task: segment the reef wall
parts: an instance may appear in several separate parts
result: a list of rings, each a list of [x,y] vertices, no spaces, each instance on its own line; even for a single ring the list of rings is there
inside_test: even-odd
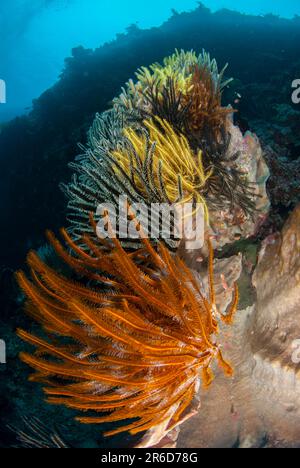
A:
[[[299,108],[291,103],[291,83],[298,75],[300,68],[298,50],[300,35],[300,23],[298,18],[291,20],[280,19],[273,16],[257,17],[226,11],[213,14],[201,5],[194,12],[175,14],[159,28],[144,31],[134,27],[129,28],[128,33],[119,35],[116,40],[93,51],[79,47],[72,52],[72,57],[68,58],[59,81],[34,102],[32,113],[1,127],[0,136],[0,192],[2,229],[0,235],[1,243],[4,247],[1,257],[1,264],[15,267],[22,262],[29,247],[41,244],[46,227],[56,228],[64,224],[65,212],[64,196],[57,189],[59,182],[69,179],[67,165],[78,151],[77,142],[85,142],[86,134],[96,112],[100,112],[109,107],[109,103],[139,66],[158,61],[178,48],[193,49],[200,52],[204,48],[212,53],[220,64],[230,62],[228,73],[236,79],[224,101],[235,104],[239,111],[236,119],[243,130],[251,129],[258,133],[261,139],[274,144],[281,157],[291,155],[293,167],[286,166],[286,176],[281,180],[279,189],[275,178],[271,178],[270,186],[274,191],[273,202],[281,212],[286,210],[287,200],[283,204],[281,194],[293,191],[295,203],[299,197],[294,178],[290,179],[291,169],[298,170],[299,143],[297,137],[299,122]],[[243,95],[241,100],[236,93]]]

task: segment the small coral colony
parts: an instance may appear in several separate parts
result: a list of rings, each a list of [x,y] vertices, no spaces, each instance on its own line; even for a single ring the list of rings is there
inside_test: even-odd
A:
[[[214,259],[213,251],[237,240],[253,235],[267,215],[269,205],[265,187],[268,173],[259,142],[254,134],[243,135],[233,121],[234,108],[221,106],[222,92],[231,80],[226,81],[216,62],[205,51],[198,56],[193,52],[177,52],[159,64],[137,70],[137,82],[130,80],[109,111],[97,116],[88,134],[88,142],[81,155],[71,166],[74,170],[72,181],[63,187],[68,197],[68,227],[61,230],[61,242],[49,231],[48,239],[64,266],[60,268],[47,265],[34,251],[28,254],[29,275],[17,272],[18,282],[27,297],[26,310],[41,326],[40,337],[19,329],[18,335],[36,348],[34,354],[22,353],[20,358],[35,370],[30,380],[43,383],[48,402],[78,410],[78,421],[90,424],[111,423],[106,436],[126,431],[136,434],[164,426],[166,433],[183,421],[203,388],[210,385],[214,376],[211,368],[216,361],[230,377],[233,371],[223,356],[217,338],[222,323],[231,324],[238,305],[238,287],[232,286],[232,303],[220,313],[215,290]],[[98,235],[97,227],[100,217],[97,208],[103,202],[117,207],[120,195],[126,195],[128,202],[128,216],[140,235],[143,225],[131,207],[135,204],[165,203],[177,206],[187,202],[202,206],[205,230],[205,245],[195,253],[204,268],[205,281],[192,268],[189,252],[184,248],[184,239],[137,236],[133,239],[120,239],[117,231],[105,239]],[[113,233],[109,213],[105,213],[107,232]]]

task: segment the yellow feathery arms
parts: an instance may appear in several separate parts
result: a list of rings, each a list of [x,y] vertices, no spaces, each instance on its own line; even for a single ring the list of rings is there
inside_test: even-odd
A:
[[[148,192],[142,177],[138,176],[140,167],[145,165],[145,159],[150,157],[147,150],[149,143],[153,145],[153,151],[151,155],[152,160],[147,163],[153,178],[153,185],[158,189],[162,189],[170,203],[189,203],[194,202],[202,205],[207,218],[208,218],[208,209],[204,198],[202,195],[207,181],[211,175],[211,171],[205,171],[203,166],[202,157],[202,152],[199,150],[196,156],[191,149],[187,140],[183,135],[178,135],[167,121],[161,119],[157,117],[154,120],[144,121],[144,125],[149,133],[149,142],[144,134],[141,134],[130,128],[124,129],[124,134],[127,139],[129,144],[113,152],[113,158],[117,163],[115,170],[118,173],[118,165],[126,174],[131,173],[136,186],[147,202]]]
[[[191,81],[192,76],[191,72],[187,75],[185,74],[184,69],[176,69],[170,64],[166,66],[160,66],[159,64],[155,64],[150,67],[151,71],[145,67],[140,68],[136,74],[138,81],[136,85],[136,89],[143,92],[148,88],[154,85],[158,88],[160,93],[166,85],[167,86],[169,80],[172,79],[174,83],[175,88],[178,93],[186,94],[190,91],[192,86]]]
[[[111,435],[125,431],[135,434],[144,431],[170,419],[170,428],[176,424],[193,399],[201,377],[204,385],[209,385],[213,377],[210,366],[215,357],[227,375],[232,375],[231,367],[223,358],[214,338],[218,332],[217,313],[214,299],[212,247],[209,242],[210,253],[209,276],[210,291],[207,298],[188,267],[177,256],[173,257],[162,244],[157,253],[147,239],[142,239],[144,245],[140,251],[130,254],[125,252],[117,239],[112,240],[113,247],[106,241],[96,243],[86,236],[84,240],[88,248],[82,249],[62,230],[65,247],[49,232],[48,237],[57,253],[67,265],[80,275],[80,279],[72,280],[58,273],[48,266],[32,251],[27,258],[31,273],[29,280],[23,272],[17,272],[18,282],[27,297],[27,310],[43,327],[49,340],[18,329],[19,336],[37,348],[35,354],[21,353],[21,359],[37,371],[30,380],[44,382],[48,386],[44,389],[49,403],[60,404],[90,413],[77,419],[84,423],[97,423],[127,421],[120,427],[115,425],[106,435]],[[231,321],[236,308],[237,296],[228,315],[219,317],[226,322]]]
[[[154,63],[149,67],[140,67],[135,74],[138,81],[134,82],[131,78],[127,83],[125,88],[122,88],[122,92],[120,96],[113,101],[117,105],[122,105],[126,108],[131,110],[136,107],[140,107],[145,101],[145,92],[154,85],[156,87],[160,96],[164,88],[172,78],[176,92],[186,96],[191,90],[191,86],[192,70],[200,60],[192,50],[187,52],[183,51],[176,51],[176,53],[164,59],[163,64]]]

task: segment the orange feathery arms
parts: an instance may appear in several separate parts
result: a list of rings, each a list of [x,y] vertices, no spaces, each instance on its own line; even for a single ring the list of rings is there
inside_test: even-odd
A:
[[[84,249],[75,244],[66,231],[61,230],[66,247],[48,231],[48,238],[58,254],[78,275],[78,280],[71,280],[49,267],[32,251],[28,257],[31,280],[22,272],[17,273],[18,282],[27,297],[27,310],[43,327],[47,340],[19,329],[17,335],[37,348],[35,354],[21,353],[21,359],[37,371],[30,379],[48,385],[44,389],[48,403],[58,404],[89,413],[76,419],[84,423],[117,423],[105,435],[111,435],[126,431],[136,434],[169,421],[168,429],[174,428],[191,403],[198,389],[200,381],[207,387],[214,378],[210,366],[215,357],[227,375],[233,374],[230,365],[223,359],[221,351],[214,339],[218,332],[218,319],[231,323],[236,307],[237,294],[227,315],[219,315],[216,309],[213,276],[213,252],[209,241],[210,256],[209,275],[210,291],[207,298],[192,273],[178,256],[173,257],[161,243],[157,253],[147,239],[142,239],[143,248],[133,253],[126,253],[117,239],[112,239],[113,246],[102,240],[94,242],[86,235],[83,240],[88,248]]]
[[[223,133],[223,129],[226,128],[228,115],[236,111],[229,107],[222,107],[221,101],[222,93],[222,88],[220,80],[216,82],[209,68],[205,65],[200,66],[196,65],[191,78],[191,90],[189,95],[184,98],[189,105],[188,114],[188,128],[191,133],[190,138],[195,133],[203,136],[209,132],[219,143]]]

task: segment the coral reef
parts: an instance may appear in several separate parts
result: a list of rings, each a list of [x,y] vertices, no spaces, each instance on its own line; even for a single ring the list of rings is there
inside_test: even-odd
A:
[[[231,120],[232,108],[222,108],[221,101],[222,92],[230,81],[223,78],[226,66],[220,73],[216,62],[204,51],[198,56],[193,52],[177,52],[164,60],[163,65],[153,64],[149,69],[144,67],[137,72],[137,83],[130,81],[119,98],[114,100],[114,109],[102,116],[98,115],[89,133],[88,147],[77,163],[70,165],[80,175],[74,177],[71,183],[62,187],[69,199],[69,217],[71,224],[70,231],[76,240],[89,230],[88,216],[91,211],[95,214],[99,205],[109,201],[118,208],[120,195],[126,195],[131,203],[143,203],[150,209],[151,203],[183,204],[187,202],[202,204],[207,224],[215,238],[215,247],[221,247],[242,237],[248,237],[254,234],[265,219],[269,208],[266,185],[269,174],[258,139],[249,132],[244,136]],[[176,250],[180,243],[168,237],[165,241],[169,248]],[[145,228],[148,218],[147,210],[141,217]]]
[[[46,383],[47,401],[81,411],[105,414],[76,417],[78,421],[89,424],[115,423],[105,434],[110,436],[129,431],[131,435],[147,432],[138,446],[156,446],[171,438],[174,430],[197,411],[198,402],[195,398],[201,385],[207,387],[214,378],[210,368],[215,358],[228,376],[233,374],[231,367],[223,358],[220,348],[213,338],[218,332],[218,319],[230,325],[238,304],[239,296],[235,280],[241,274],[241,257],[219,260],[217,280],[213,272],[213,249],[253,235],[268,212],[269,205],[266,189],[268,171],[258,139],[249,132],[244,136],[231,120],[232,109],[221,107],[221,93],[229,81],[223,81],[224,70],[219,73],[216,61],[204,52],[198,58],[194,52],[181,51],[165,59],[162,67],[158,64],[139,70],[137,84],[130,82],[110,112],[98,116],[89,132],[88,145],[72,167],[77,173],[70,184],[62,186],[69,199],[70,231],[62,230],[66,248],[49,232],[48,237],[55,251],[78,277],[63,274],[63,269],[52,268],[31,251],[28,257],[31,281],[21,271],[17,275],[19,284],[28,298],[27,310],[43,327],[48,336],[47,341],[23,330],[17,331],[20,337],[37,348],[35,355],[21,353],[22,360],[38,371],[31,379]],[[111,241],[100,238],[97,229],[99,219],[109,213],[99,213],[98,205],[110,203],[117,209],[123,195],[128,197],[129,206],[139,202],[150,208],[152,203],[164,203],[175,206],[191,203],[196,214],[200,205],[205,227],[206,245],[200,250],[187,251],[186,238],[181,242],[165,241],[168,248],[176,247],[175,257],[160,241],[153,246],[144,234],[144,222],[130,208],[130,215],[139,234],[135,243],[121,242],[119,232],[114,230],[108,217],[106,227]],[[198,274],[189,269],[196,262],[200,263]],[[208,266],[207,280],[201,264]],[[216,296],[215,283],[219,285]]]
[[[6,265],[20,265],[25,252],[43,242],[43,231],[49,225],[54,230],[64,224],[63,200],[54,187],[68,178],[65,169],[67,163],[73,160],[77,141],[84,141],[95,112],[103,112],[123,84],[143,62],[145,66],[136,79],[146,84],[155,72],[156,78],[138,98],[143,101],[143,109],[124,110],[120,103],[107,113],[98,115],[90,130],[87,145],[81,148],[83,153],[71,167],[76,173],[71,184],[64,185],[70,199],[68,213],[72,237],[80,249],[84,248],[82,237],[87,232],[96,243],[89,222],[89,214],[96,211],[100,192],[113,201],[115,195],[125,191],[122,181],[111,169],[111,159],[105,156],[120,152],[125,143],[124,128],[130,129],[131,135],[146,135],[144,122],[158,117],[170,125],[177,136],[184,135],[196,157],[201,150],[205,175],[214,169],[219,178],[209,177],[200,193],[209,209],[209,224],[206,234],[212,236],[213,247],[221,249],[218,254],[221,258],[234,241],[254,235],[262,239],[282,225],[289,212],[299,200],[298,180],[299,166],[299,109],[290,104],[290,82],[296,77],[298,56],[299,18],[292,21],[275,18],[258,18],[227,12],[213,14],[200,6],[196,11],[175,16],[160,28],[144,32],[135,27],[114,42],[94,51],[77,48],[67,62],[59,82],[36,101],[30,114],[2,127],[0,137],[2,179],[0,186],[4,229],[0,234],[4,249],[2,262]],[[249,280],[244,270],[241,281],[241,310],[233,327],[220,333],[217,339],[235,369],[234,379],[225,379],[215,368],[215,385],[207,392],[201,392],[202,410],[194,419],[183,423],[178,446],[297,446],[299,421],[297,415],[299,389],[295,374],[298,366],[285,366],[293,346],[288,346],[295,323],[298,288],[285,267],[281,277],[270,253],[281,258],[280,244],[297,277],[296,252],[288,252],[288,244],[281,236],[269,237],[265,249],[270,269],[262,256],[255,276],[259,301],[255,307]],[[68,421],[67,434],[73,432],[72,445],[108,446],[110,439],[100,440],[87,432],[91,428],[72,421],[72,411],[40,404],[38,390],[32,395],[32,385],[24,383],[26,372],[17,359],[17,352],[24,347],[14,336],[14,324],[4,325],[8,317],[24,329],[31,329],[32,324],[19,313],[20,293],[17,301],[6,301],[0,317],[2,330],[9,342],[8,356],[13,365],[1,370],[0,391],[4,395],[1,404],[6,421],[19,419],[14,408],[25,414],[33,411],[41,420]],[[197,105],[208,91],[216,90],[211,74],[207,74],[203,86],[199,83],[199,62],[192,75],[174,73],[174,62],[182,57],[181,69],[195,65],[194,53],[180,52],[152,70],[147,65],[170,54],[176,45],[187,49],[204,47],[213,51],[219,63],[230,62],[230,70],[236,78],[230,89],[225,86],[214,94],[214,106],[210,108],[210,116],[217,115],[208,122]],[[216,305],[220,313],[225,314],[241,269],[241,256],[231,259],[223,258],[214,261]],[[173,446],[180,429],[169,430],[173,423],[167,421],[147,431],[140,446]],[[184,253],[184,257],[205,297],[209,298],[209,282],[205,273],[208,251],[207,247],[203,252]],[[47,265],[55,270],[55,275],[70,281],[76,278],[88,290],[98,289],[100,285],[73,274],[63,261],[55,262],[52,251],[44,251]],[[179,418],[179,424],[197,411],[199,400],[197,395]],[[285,319],[280,311],[279,329],[268,304],[278,305],[285,304]],[[272,205],[270,221],[261,229],[268,210],[266,184]],[[276,278],[284,283],[286,295],[277,290],[272,274],[273,264]],[[256,132],[261,143],[271,144],[275,152],[261,145],[253,133],[242,134],[249,129]],[[58,362],[43,350],[36,359]],[[67,339],[59,337],[52,346],[69,346]],[[288,230],[294,243],[297,230],[294,221]],[[192,106],[189,97],[195,91],[202,97]],[[222,107],[219,91],[223,92],[222,101],[231,102],[233,107]],[[130,445],[126,434],[116,446]],[[134,194],[132,201],[143,199],[146,193]],[[46,335],[35,326],[32,333],[42,335],[42,342]],[[0,283],[7,291],[7,273]],[[271,176],[267,183],[268,171],[263,160],[268,162]],[[168,248],[177,250],[177,243],[169,242]],[[24,394],[20,397],[19,382],[23,383]],[[253,333],[262,338],[262,348]],[[245,303],[245,297],[252,297],[252,302]],[[270,300],[272,295],[277,298],[276,304]],[[194,88],[187,86],[194,79]],[[50,428],[48,444],[53,435]],[[263,285],[269,293],[264,296]],[[132,81],[132,90],[138,85]],[[21,225],[22,239],[18,237]]]
[[[111,43],[92,51],[81,47],[73,50],[57,83],[33,103],[33,110],[26,115],[0,127],[0,182],[2,222],[5,227],[0,234],[2,248],[1,302],[3,306],[0,317],[1,332],[7,339],[9,366],[1,366],[0,390],[2,423],[20,424],[19,414],[33,414],[45,421],[52,420],[60,426],[67,425],[62,432],[72,439],[72,446],[108,446],[112,439],[101,439],[97,429],[74,422],[71,410],[44,405],[38,387],[26,382],[27,369],[16,357],[24,345],[13,333],[16,325],[28,330],[33,324],[18,310],[23,297],[15,290],[11,277],[11,268],[19,267],[28,249],[42,245],[44,228],[57,229],[65,223],[64,202],[59,190],[54,190],[61,180],[67,182],[66,164],[74,159],[78,141],[85,142],[87,132],[93,121],[95,113],[104,111],[121,87],[142,63],[148,68],[151,63],[171,54],[175,47],[212,50],[220,63],[230,62],[231,75],[236,77],[229,89],[223,88],[223,101],[239,111],[232,116],[242,132],[250,130],[257,134],[261,143],[271,146],[272,150],[263,146],[263,157],[267,162],[271,173],[267,186],[271,204],[271,216],[263,228],[258,228],[265,215],[263,210],[253,224],[243,225],[244,214],[237,210],[230,212],[230,190],[217,206],[215,197],[209,201],[213,236],[217,237],[220,229],[219,245],[257,233],[261,240],[281,227],[288,214],[299,201],[299,107],[291,105],[291,82],[299,72],[299,18],[288,20],[272,17],[254,17],[226,11],[215,13],[201,7],[192,12],[175,15],[161,27],[145,31],[133,27]],[[276,446],[297,445],[298,383],[293,372],[283,368],[281,364],[272,364],[252,351],[255,309],[246,309],[244,298],[252,295],[248,281],[246,291],[242,281],[241,288],[242,309],[233,328],[227,330],[223,342],[223,348],[235,368],[233,380],[223,379],[217,369],[215,385],[206,393],[201,393],[202,411],[182,429],[178,445],[221,446]],[[146,109],[170,123],[177,134],[184,133],[190,104],[185,94],[176,93],[176,82],[168,75],[159,93],[154,83],[145,94]],[[122,128],[136,128],[142,124],[141,116],[134,112],[122,114],[119,110],[98,116],[89,133],[96,158],[103,158],[99,140],[110,142],[105,153],[117,150],[118,142],[123,141]],[[231,261],[224,259],[215,261],[216,302],[220,310],[232,296]],[[203,154],[212,148],[210,159],[212,166],[225,158],[225,167],[241,170],[240,161],[235,165],[235,148],[228,154],[230,124],[220,146],[214,147],[212,139],[202,147]],[[78,203],[83,218],[76,239],[81,240],[81,233],[90,232],[88,218],[90,211],[95,211],[95,196],[87,192],[85,182],[90,182],[93,189],[98,190],[91,177],[78,170],[83,186],[82,208]],[[143,443],[173,444],[179,429],[165,433],[163,427],[147,434]],[[206,252],[198,265],[199,251],[189,260],[189,266],[200,271],[195,277],[205,285]],[[42,256],[47,258],[46,263],[64,276],[68,269],[54,259],[53,252],[43,251]],[[292,281],[286,271],[281,278],[286,280],[286,297],[279,295],[271,275],[272,293],[280,302],[288,298]],[[253,203],[261,202],[261,208],[267,207],[262,181],[254,191],[263,193],[263,199],[255,198]],[[258,164],[251,177],[252,182],[260,172],[263,181],[267,174],[263,165]],[[272,357],[283,349],[277,345],[271,352],[272,338],[268,332],[269,343],[264,343]],[[117,446],[128,446],[130,442],[125,434],[113,443]],[[264,298],[257,276],[257,284],[264,306],[268,304],[271,294]],[[256,138],[251,134],[253,154],[259,155],[261,149],[255,145]],[[0,446],[8,444],[5,431],[1,426]],[[240,198],[245,181],[242,177],[240,188],[231,192]],[[287,322],[296,328],[295,310]],[[218,220],[218,212],[228,203],[225,213]],[[276,321],[269,326],[277,337]],[[92,162],[85,168],[97,170],[98,166]],[[280,237],[267,239],[278,246]],[[295,297],[293,292],[291,302],[283,302],[288,310]],[[282,347],[289,346],[283,332]],[[262,325],[267,321],[261,306]],[[192,139],[188,142],[193,150],[197,144]],[[185,411],[187,415],[195,410],[193,405]],[[215,193],[211,177],[209,192]],[[235,259],[234,273],[241,260]],[[242,241],[235,248],[246,249]],[[106,117],[116,123],[106,124]],[[83,158],[88,159],[85,147]],[[284,320],[279,327],[285,330]],[[267,265],[262,261],[263,269],[267,270]],[[227,251],[224,247],[218,256]],[[35,326],[32,333],[39,333]],[[257,403],[254,396],[257,389]]]
[[[236,77],[229,90],[224,89],[222,102],[240,110],[234,116],[241,129],[255,131],[261,140],[273,145],[278,139],[282,129],[286,132],[291,123],[296,128],[297,116],[277,128],[277,114],[274,110],[274,105],[291,103],[291,83],[299,73],[299,22],[297,18],[290,20],[267,16],[256,17],[228,11],[213,13],[199,5],[194,11],[174,15],[161,27],[148,30],[130,28],[125,34],[121,34],[113,41],[94,50],[77,47],[68,58],[57,83],[34,102],[32,111],[2,127],[0,135],[0,172],[1,176],[0,191],[2,222],[7,228],[0,232],[1,244],[7,246],[2,253],[2,262],[6,267],[17,268],[22,264],[29,248],[38,248],[43,242],[45,229],[57,230],[65,224],[64,197],[56,188],[61,181],[67,182],[70,177],[65,166],[75,158],[78,141],[86,142],[86,134],[97,112],[105,111],[122,86],[142,64],[148,67],[155,61],[162,61],[177,48],[212,51],[219,64],[230,63],[230,75]],[[298,132],[292,131],[287,138],[280,139],[280,154],[289,158],[289,151],[296,162],[299,155],[296,143]],[[283,189],[290,185],[290,174],[285,171],[286,176],[280,185]],[[280,212],[281,225],[294,205]],[[22,240],[17,236],[22,225]],[[293,106],[294,111],[299,112],[299,106]],[[238,104],[236,92],[240,95]],[[53,194],[49,203],[49,193]]]
[[[268,185],[268,190],[273,209],[275,211],[281,209],[281,211],[294,208],[297,204],[299,200],[300,194],[299,180],[300,178],[300,159],[293,160],[289,159],[287,155],[280,154],[279,152],[268,146],[265,153],[268,165],[270,169],[271,175]]]

